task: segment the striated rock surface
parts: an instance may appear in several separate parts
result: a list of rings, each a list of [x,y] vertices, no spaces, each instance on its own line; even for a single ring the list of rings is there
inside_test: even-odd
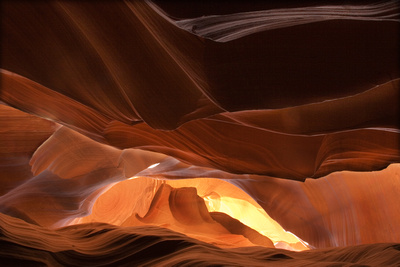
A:
[[[395,266],[400,260],[399,244],[389,244],[363,245],[340,248],[319,249],[303,252],[296,252],[279,249],[259,247],[253,247],[222,249],[167,229],[153,226],[120,228],[108,224],[96,223],[65,227],[55,230],[51,230],[30,224],[15,218],[0,214],[0,225],[2,230],[0,242],[2,249],[0,253],[2,264],[10,266],[21,265],[46,266],[75,266],[79,265],[90,266],[129,266],[133,265],[150,266],[158,265],[169,266],[207,266],[211,265],[234,266],[293,266],[307,266],[312,265],[325,266],[340,265]]]
[[[397,1],[334,1],[328,2],[300,1],[261,3],[182,3],[131,0],[114,2],[42,1],[1,1],[0,178],[0,257],[4,265],[98,266],[121,265],[170,265],[315,266],[358,264],[377,266],[395,266],[399,263],[400,185],[400,76],[399,51],[400,7]]]

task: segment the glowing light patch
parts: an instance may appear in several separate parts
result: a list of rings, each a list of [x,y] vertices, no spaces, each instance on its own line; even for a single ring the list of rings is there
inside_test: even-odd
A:
[[[310,249],[308,243],[302,240],[292,233],[284,229],[275,221],[260,207],[256,207],[244,199],[240,199],[232,197],[218,195],[217,193],[212,195],[203,196],[208,211],[213,212],[213,211],[222,212],[240,221],[244,224],[259,232],[261,234],[271,239],[277,248],[283,248],[289,250],[298,251]],[[292,247],[294,245],[297,247]]]
[[[93,207],[93,212],[87,216],[76,219],[68,225],[81,223],[94,222],[103,222],[117,225],[130,226],[142,225],[144,223],[129,219],[132,214],[138,214],[142,217],[146,215],[157,191],[161,183],[167,184],[174,188],[181,188],[188,187],[195,188],[198,196],[202,198],[206,207],[209,212],[222,212],[237,220],[271,240],[275,247],[288,250],[297,251],[307,250],[311,247],[305,242],[292,233],[283,229],[281,225],[270,217],[263,208],[247,194],[237,187],[225,181],[213,178],[195,178],[175,180],[166,180],[160,181],[154,178],[142,177],[140,175],[128,178],[129,181],[118,182],[96,199],[96,203]],[[173,227],[175,222],[164,221],[162,225],[168,225],[170,222]],[[147,168],[154,168],[161,163],[156,163]],[[142,193],[141,197],[136,197],[138,191]],[[186,229],[182,229],[181,232],[186,233]],[[164,212],[161,208],[159,212]]]
[[[159,165],[161,163],[156,163],[151,165],[146,169],[151,169]]]

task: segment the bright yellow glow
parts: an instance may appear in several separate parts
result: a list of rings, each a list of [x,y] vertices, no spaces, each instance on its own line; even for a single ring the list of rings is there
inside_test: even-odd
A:
[[[218,197],[215,194],[203,197],[207,207],[210,212],[216,211],[225,213],[234,218],[239,220],[239,221],[271,239],[275,243],[279,242],[294,243],[304,242],[293,234],[284,230],[278,223],[268,216],[268,215],[261,207],[257,207],[245,200],[226,196]],[[308,249],[305,246],[304,249]]]
[[[75,219],[71,224],[90,222],[102,222],[127,226],[143,225],[143,223],[134,218],[132,219],[131,215],[138,214],[141,218],[146,214],[159,186],[164,183],[168,184],[174,188],[193,187],[197,189],[197,195],[203,198],[206,206],[209,212],[222,212],[240,221],[244,224],[270,239],[276,247],[292,250],[304,250],[308,249],[307,244],[291,233],[286,231],[264,211],[260,205],[246,193],[239,188],[221,179],[205,178],[199,178],[176,180],[161,180],[134,176],[126,180],[115,184],[107,188],[94,204],[91,214],[85,217]],[[165,221],[162,225],[168,225],[173,222]],[[178,229],[174,225],[170,225],[171,229]],[[224,242],[222,237],[219,237],[220,241]],[[233,242],[230,238],[227,242]]]
[[[278,246],[286,249],[298,251],[303,250],[308,250],[308,244],[293,234],[285,230],[265,212],[263,208],[246,193],[239,188],[223,180],[210,178],[193,178],[195,179],[173,180],[168,180],[164,182],[176,188],[188,186],[196,187],[199,196],[203,198],[209,212],[223,212],[234,218],[272,240],[273,244],[278,244]]]

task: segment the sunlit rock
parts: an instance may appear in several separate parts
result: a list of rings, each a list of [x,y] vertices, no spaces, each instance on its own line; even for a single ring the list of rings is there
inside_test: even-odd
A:
[[[323,1],[319,3],[303,1],[249,3],[140,1],[59,1],[1,1],[0,183],[0,263],[6,265],[94,266],[107,265],[221,265],[264,266],[270,264],[297,266],[344,264],[391,266],[400,263],[399,200],[400,185],[399,34],[399,3],[395,1]]]

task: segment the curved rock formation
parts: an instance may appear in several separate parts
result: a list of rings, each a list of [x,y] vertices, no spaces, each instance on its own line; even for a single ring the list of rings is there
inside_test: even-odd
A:
[[[376,266],[386,266],[395,265],[400,260],[398,244],[363,245],[337,249],[323,249],[299,253],[262,247],[252,247],[236,249],[222,249],[164,228],[151,226],[131,228],[118,228],[111,225],[98,223],[84,224],[53,230],[30,224],[15,218],[0,214],[0,226],[2,230],[0,245],[5,249],[0,250],[0,256],[3,264],[12,265],[64,265],[106,266],[113,265],[178,265],[182,266],[205,265],[226,265],[253,266],[278,265],[283,263],[287,266],[306,266],[312,264],[327,266],[334,264],[366,264]],[[367,259],[363,255],[368,255]]]
[[[286,266],[343,263],[389,265],[399,261],[399,211],[400,174],[399,45],[400,7],[396,1],[307,2],[239,4],[226,5],[219,3],[189,4],[132,0],[115,2],[27,1],[1,1],[0,182],[0,241],[9,248],[0,252],[0,257],[8,264],[88,265],[123,264],[231,264],[260,266],[267,263],[284,261]],[[316,249],[311,252],[298,253],[278,250],[274,247],[295,250]],[[366,252],[374,254],[365,259]]]

